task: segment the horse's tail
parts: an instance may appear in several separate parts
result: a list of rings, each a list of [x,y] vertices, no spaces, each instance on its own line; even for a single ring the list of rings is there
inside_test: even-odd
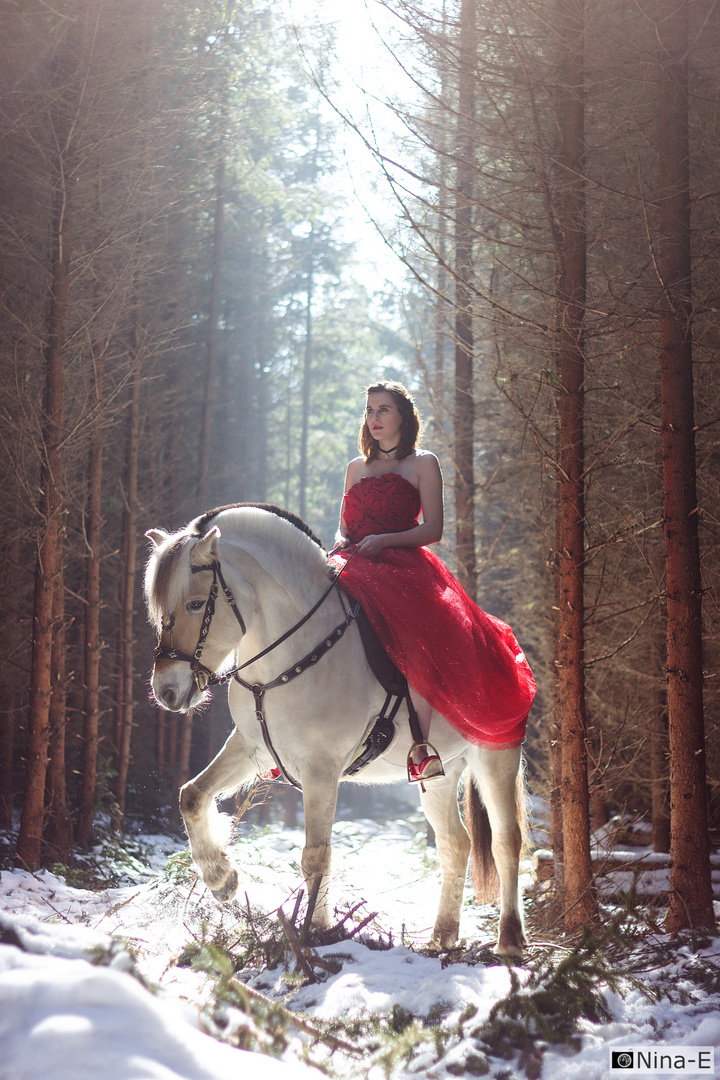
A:
[[[481,904],[494,902],[499,894],[499,881],[491,849],[492,835],[487,811],[482,801],[473,777],[470,775],[465,785],[464,794],[464,818],[471,842],[471,871],[477,902]],[[515,802],[516,819],[520,829],[522,844],[521,854],[525,846],[528,819],[526,792],[522,764],[516,777]]]
[[[499,882],[491,848],[492,835],[488,815],[473,778],[469,777],[464,789],[464,816],[471,842],[471,872],[477,903],[492,903],[497,897],[499,890]]]

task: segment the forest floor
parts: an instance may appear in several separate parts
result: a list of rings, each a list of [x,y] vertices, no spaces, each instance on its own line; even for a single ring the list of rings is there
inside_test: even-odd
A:
[[[467,890],[458,949],[437,956],[425,949],[438,897],[438,862],[419,815],[412,811],[394,821],[339,820],[334,831],[333,895],[338,925],[324,943],[303,934],[304,903],[298,880],[302,831],[274,825],[261,828],[237,823],[230,848],[242,882],[235,902],[219,907],[199,882],[181,841],[142,833],[120,845],[107,841],[82,863],[33,874],[8,868],[0,872],[0,1080],[212,1080],[242,1073],[244,1080],[278,1080],[282,1077],[380,1078],[491,1076],[499,1080],[604,1080],[623,1071],[610,1069],[611,1053],[646,1047],[646,1054],[672,1053],[703,1075],[714,1075],[698,1048],[720,1048],[720,938],[688,934],[671,941],[662,929],[663,907],[643,905],[635,894],[603,901],[603,921],[595,935],[573,943],[551,929],[552,909],[545,886],[536,886],[528,861],[523,874],[530,945],[521,966],[499,961],[492,952],[497,913],[494,906],[478,907]]]

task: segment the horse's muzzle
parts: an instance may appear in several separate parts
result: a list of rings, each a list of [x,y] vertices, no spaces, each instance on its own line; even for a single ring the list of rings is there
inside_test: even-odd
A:
[[[170,670],[166,673],[154,672],[151,684],[154,699],[160,707],[168,711],[184,713],[207,700],[206,686],[198,685],[198,681],[192,677],[188,677],[189,673],[186,667],[184,672],[179,672],[180,678],[171,677],[175,674]]]

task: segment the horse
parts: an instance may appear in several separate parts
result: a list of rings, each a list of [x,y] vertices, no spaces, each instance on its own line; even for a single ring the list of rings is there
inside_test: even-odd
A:
[[[305,829],[301,868],[313,906],[312,925],[322,931],[332,926],[329,887],[332,830],[340,781],[375,784],[407,780],[406,762],[413,741],[405,702],[392,721],[389,741],[375,759],[365,763],[362,754],[387,695],[370,668],[356,623],[357,610],[343,592],[324,547],[300,518],[268,504],[238,504],[201,515],[175,534],[152,528],[146,535],[153,544],[144,575],[148,616],[159,637],[150,684],[159,707],[181,713],[206,703],[213,685],[229,684],[229,705],[234,726],[225,744],[208,766],[180,788],[180,808],[195,866],[208,889],[222,903],[233,898],[239,877],[225,852],[222,821],[215,799],[229,796],[274,770],[302,789]],[[422,809],[435,834],[441,870],[440,900],[429,945],[442,952],[456,945],[470,849],[475,866],[496,867],[500,893],[500,919],[495,954],[518,959],[526,943],[518,879],[522,837],[520,810],[523,788],[520,748],[493,749],[472,745],[436,711],[431,718],[433,743],[444,763],[445,777],[433,779],[420,794]],[[467,829],[459,811],[458,786],[462,776],[470,793]],[[346,769],[359,760],[359,770],[347,776]]]

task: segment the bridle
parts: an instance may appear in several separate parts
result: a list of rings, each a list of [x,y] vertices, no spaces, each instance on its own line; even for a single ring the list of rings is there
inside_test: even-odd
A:
[[[162,618],[161,632],[168,632],[170,636],[169,648],[158,643],[153,653],[154,659],[180,660],[190,664],[194,683],[199,691],[203,692],[211,685],[225,681],[235,672],[219,676],[202,663],[202,655],[215,611],[215,605],[220,585],[244,635],[246,631],[246,625],[231,591],[225,581],[218,559],[209,564],[191,566],[192,574],[210,570],[213,574],[213,580],[205,607],[197,645],[192,656],[175,649],[172,642],[172,632],[174,627],[175,617],[173,613]]]
[[[171,640],[175,617],[172,613],[162,619],[161,630],[170,634],[170,647],[158,643],[153,653],[155,660],[177,660],[189,663],[195,685],[201,693],[213,685],[221,685],[233,679],[253,693],[255,701],[255,715],[261,727],[265,744],[282,776],[295,787],[300,788],[300,784],[285,769],[271,741],[263,706],[264,693],[269,689],[286,684],[315,664],[344,636],[346,630],[360,615],[360,603],[346,610],[340,593],[342,607],[345,612],[345,619],[309,653],[273,680],[266,683],[249,683],[240,677],[239,672],[270,653],[297,632],[318,610],[338,585],[341,569],[335,572],[332,582],[314,606],[286,632],[250,659],[219,675],[202,663],[202,655],[215,611],[215,604],[220,586],[244,636],[246,625],[233,595],[224,578],[219,560],[215,558],[211,563],[191,566],[192,573],[212,572],[213,580],[205,607],[197,645],[192,656],[175,649]]]

